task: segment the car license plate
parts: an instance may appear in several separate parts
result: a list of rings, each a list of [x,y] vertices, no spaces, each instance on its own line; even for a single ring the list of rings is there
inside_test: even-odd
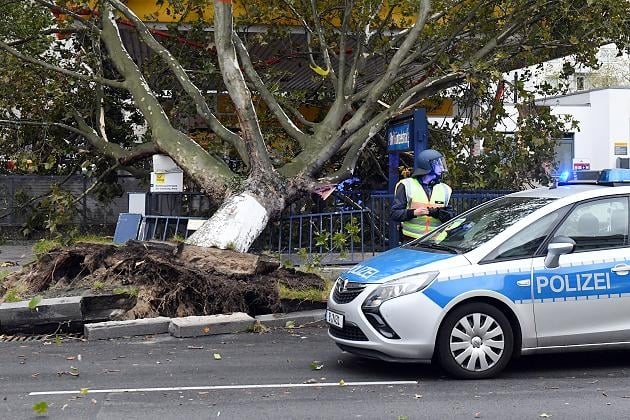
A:
[[[326,314],[326,322],[338,328],[342,329],[344,324],[344,315],[333,312],[327,309]]]

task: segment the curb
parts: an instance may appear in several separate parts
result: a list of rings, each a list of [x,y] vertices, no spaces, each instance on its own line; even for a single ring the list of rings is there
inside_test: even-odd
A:
[[[242,312],[204,316],[194,316],[175,318],[162,317],[123,321],[113,321],[84,324],[84,335],[87,340],[107,339],[168,333],[176,338],[183,338],[237,333],[255,330],[255,325],[259,323],[267,327],[278,328],[297,328],[305,324],[320,326],[325,325],[324,318],[325,310],[313,310],[300,312],[259,315],[254,318]]]
[[[88,340],[108,339],[169,333],[175,337],[182,338],[255,331],[260,324],[270,328],[297,328],[304,325],[325,326],[324,309],[261,315],[254,318],[242,312],[204,316],[194,316],[175,318],[161,317],[119,321],[95,322],[95,311],[88,308],[85,301],[94,297],[73,296],[61,298],[43,299],[34,310],[29,308],[29,301],[0,304],[0,332],[32,331],[38,328],[58,324],[83,323],[84,338]],[[110,316],[124,310],[120,308],[111,308],[98,314]]]

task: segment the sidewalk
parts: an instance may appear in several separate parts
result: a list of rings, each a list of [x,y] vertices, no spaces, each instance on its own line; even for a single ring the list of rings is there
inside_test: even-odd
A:
[[[0,271],[8,271],[12,272],[20,270],[22,266],[34,260],[32,248],[35,242],[33,241],[26,242],[0,245]]]

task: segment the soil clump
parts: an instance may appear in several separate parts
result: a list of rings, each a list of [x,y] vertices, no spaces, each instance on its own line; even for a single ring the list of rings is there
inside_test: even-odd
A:
[[[24,300],[37,295],[45,297],[84,296],[114,294],[126,294],[135,298],[132,307],[117,319],[130,319],[160,316],[174,317],[239,312],[257,315],[282,311],[278,284],[283,284],[292,289],[324,289],[324,282],[319,276],[281,267],[277,261],[269,257],[232,251],[163,242],[144,242],[130,241],[124,246],[101,244],[82,244],[75,246],[54,249],[20,271],[9,275],[0,287],[0,302],[5,301],[11,292]]]

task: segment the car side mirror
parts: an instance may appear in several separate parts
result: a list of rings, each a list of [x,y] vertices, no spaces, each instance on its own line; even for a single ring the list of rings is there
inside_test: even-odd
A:
[[[560,256],[566,254],[570,253],[574,250],[576,243],[572,238],[565,236],[559,236],[552,239],[548,245],[547,250],[547,254],[545,258],[544,264],[546,268],[557,268],[559,265],[559,260]]]

